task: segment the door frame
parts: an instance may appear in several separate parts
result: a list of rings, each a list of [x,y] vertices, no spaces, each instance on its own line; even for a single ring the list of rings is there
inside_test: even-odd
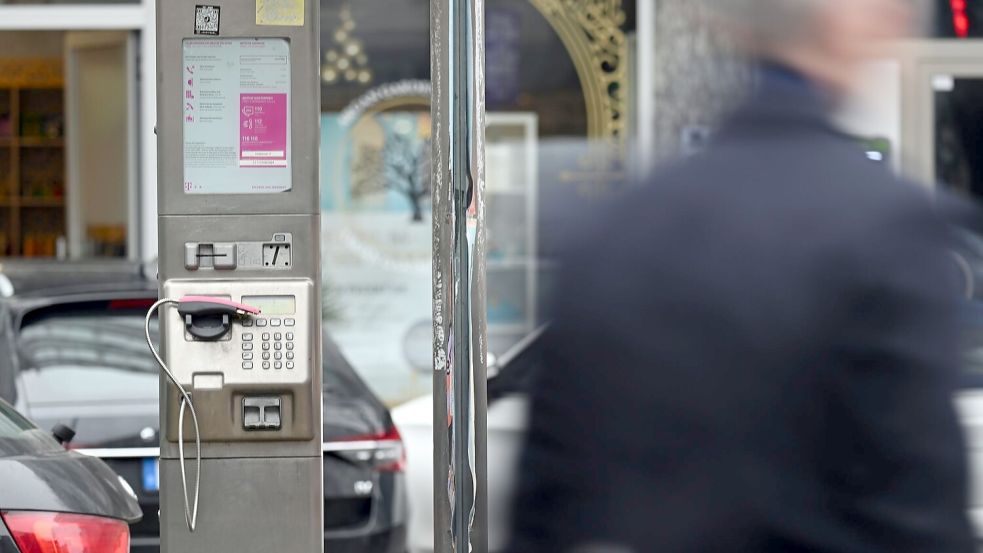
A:
[[[138,123],[139,119],[136,68],[136,37],[133,31],[106,31],[102,32],[67,33],[64,52],[66,79],[65,93],[67,148],[67,181],[66,192],[67,204],[68,252],[71,259],[81,259],[85,235],[81,213],[81,192],[80,172],[77,167],[80,157],[78,153],[79,139],[77,127],[72,121],[80,111],[77,97],[71,90],[79,75],[76,54],[80,51],[110,47],[122,47],[124,51],[126,89],[126,107],[127,117],[125,133],[126,183],[126,258],[131,261],[139,260],[140,229],[139,197]]]
[[[983,40],[920,40],[903,43],[900,48],[902,68],[902,170],[905,175],[931,188],[935,188],[935,121],[933,77],[943,74],[955,77],[983,78]]]

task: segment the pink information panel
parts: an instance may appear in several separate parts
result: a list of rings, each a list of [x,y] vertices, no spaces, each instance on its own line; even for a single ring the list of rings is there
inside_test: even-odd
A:
[[[287,124],[288,120],[287,93],[266,94],[240,94],[240,167],[287,167]]]

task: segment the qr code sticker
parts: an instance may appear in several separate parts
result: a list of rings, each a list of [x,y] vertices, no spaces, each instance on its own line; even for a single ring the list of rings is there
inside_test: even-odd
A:
[[[195,34],[214,35],[219,35],[220,11],[220,7],[216,6],[211,6],[197,5],[195,12]]]

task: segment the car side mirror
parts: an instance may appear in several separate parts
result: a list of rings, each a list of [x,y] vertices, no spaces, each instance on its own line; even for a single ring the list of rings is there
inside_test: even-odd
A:
[[[59,423],[52,428],[51,432],[55,439],[61,444],[67,446],[73,439],[77,433],[73,429],[63,424]]]

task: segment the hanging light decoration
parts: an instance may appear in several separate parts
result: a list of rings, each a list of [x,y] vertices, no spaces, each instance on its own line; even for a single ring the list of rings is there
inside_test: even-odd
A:
[[[369,65],[369,59],[362,42],[354,36],[356,27],[351,11],[350,5],[344,5],[340,11],[341,26],[333,35],[333,44],[325,51],[321,66],[321,76],[323,81],[328,84],[342,83],[341,82],[365,85],[372,83],[373,75]]]

